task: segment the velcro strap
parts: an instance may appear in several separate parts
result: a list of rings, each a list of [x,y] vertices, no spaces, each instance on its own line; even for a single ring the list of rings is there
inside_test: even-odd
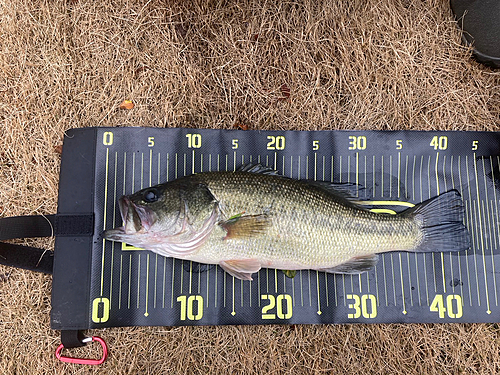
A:
[[[88,236],[93,235],[94,229],[94,214],[81,214],[77,215],[73,214],[57,214],[56,217],[54,230],[56,236]]]

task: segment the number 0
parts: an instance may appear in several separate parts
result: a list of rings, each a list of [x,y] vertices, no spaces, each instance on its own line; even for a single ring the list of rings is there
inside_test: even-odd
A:
[[[361,299],[362,307],[362,314],[364,318],[375,318],[377,315],[376,298],[375,296],[370,294],[368,295],[364,294],[366,295],[362,295]],[[368,305],[368,301],[370,301],[370,308],[371,312],[369,312]]]
[[[281,294],[277,296],[277,314],[278,318],[283,319],[290,319],[292,316],[292,299],[290,295],[286,294]],[[284,299],[286,302],[286,313],[283,312],[283,305],[282,303]]]
[[[103,144],[108,146],[113,144],[113,133],[109,131],[103,133]]]
[[[199,320],[202,318],[203,314],[203,299],[201,295],[197,295],[195,296],[193,295],[188,297],[187,302],[187,316],[189,320]],[[193,312],[194,308],[194,305],[195,301],[197,304],[197,312],[195,316]]]
[[[110,302],[108,298],[107,298],[101,297],[103,298],[96,298],[93,300],[92,307],[92,321],[95,323],[103,323],[107,322],[109,318]],[[99,316],[99,307],[103,308],[102,309],[102,316]]]

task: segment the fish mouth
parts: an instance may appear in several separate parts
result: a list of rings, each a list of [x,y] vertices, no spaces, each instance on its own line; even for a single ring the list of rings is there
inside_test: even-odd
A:
[[[104,231],[103,235],[107,240],[121,241],[124,237],[140,233],[144,233],[150,230],[151,227],[156,220],[156,216],[152,210],[147,207],[137,205],[127,196],[123,196],[119,199],[118,203],[122,220],[124,224],[123,226]]]

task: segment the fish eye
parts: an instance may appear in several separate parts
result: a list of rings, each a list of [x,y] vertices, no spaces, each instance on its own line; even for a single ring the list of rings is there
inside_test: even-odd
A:
[[[157,190],[153,188],[149,189],[147,189],[143,194],[143,200],[148,203],[152,203],[157,201],[159,199],[159,195]]]

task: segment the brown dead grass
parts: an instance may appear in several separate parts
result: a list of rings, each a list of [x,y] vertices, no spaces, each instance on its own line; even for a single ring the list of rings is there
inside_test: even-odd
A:
[[[500,100],[499,94],[500,74],[470,61],[470,52],[459,44],[459,36],[446,1],[371,0],[345,1],[336,0],[272,1],[245,0],[149,1],[50,1],[4,0],[0,3],[0,216],[56,212],[59,155],[54,149],[67,129],[88,126],[135,126],[232,128],[235,123],[248,125],[252,129],[401,129],[499,130]],[[110,344],[111,356],[100,369],[104,373],[156,374],[163,373],[380,373],[432,374],[495,373],[500,372],[500,338],[498,325],[489,324],[447,325],[263,326],[152,328],[129,328],[98,331]],[[60,339],[49,327],[51,277],[0,266],[0,374],[95,373],[99,369],[58,363],[52,354]],[[117,109],[126,98],[136,104],[132,110]],[[290,88],[290,99],[280,100],[283,84]],[[51,240],[38,241],[38,246],[52,247]],[[71,353],[87,353],[89,348]]]

